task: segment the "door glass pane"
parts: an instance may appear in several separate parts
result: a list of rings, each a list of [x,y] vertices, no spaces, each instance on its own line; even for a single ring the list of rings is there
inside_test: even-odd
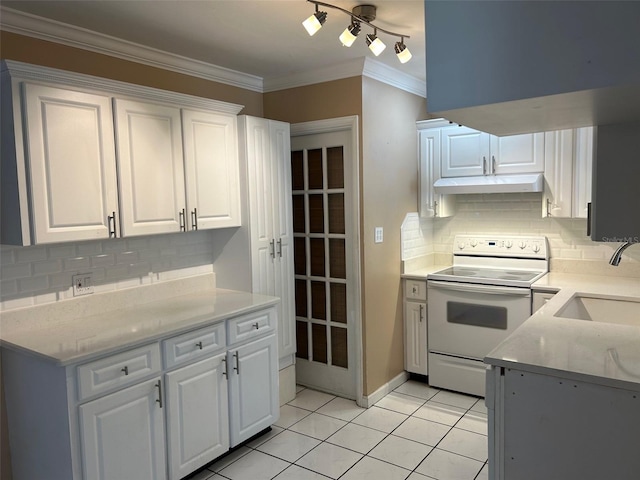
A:
[[[332,322],[347,323],[346,289],[346,284],[334,283],[330,283],[330,300],[331,316],[330,318]]]
[[[318,320],[326,320],[326,287],[324,282],[311,281],[312,311],[312,318]]]
[[[340,327],[331,327],[331,341],[332,365],[341,367],[348,368],[347,338],[347,332],[346,328]]]
[[[342,145],[337,147],[333,147],[327,148],[327,178],[328,188],[332,189],[337,188],[344,188],[344,182],[343,149]]]
[[[322,156],[322,149],[308,150],[308,187],[310,190],[323,188],[323,179]]]
[[[306,252],[305,237],[294,237],[294,271],[296,275],[306,275]]]
[[[480,305],[449,301],[447,303],[447,322],[452,323],[478,326],[481,327],[507,330],[507,307]]]
[[[330,269],[330,274],[332,278],[346,278],[345,242],[345,239],[329,239]]]
[[[329,233],[338,234],[345,234],[345,223],[344,200],[344,194],[340,193],[328,194],[329,222]]]
[[[311,270],[310,274],[313,276],[325,276],[325,242],[323,238],[310,238],[310,260]]]
[[[324,325],[312,324],[312,330],[313,360],[317,362],[327,363],[327,346],[326,329]]]
[[[304,190],[304,178],[303,155],[303,151],[296,151],[291,153],[291,161],[292,183],[292,190]]]
[[[309,359],[308,336],[308,323],[303,321],[296,321],[296,343],[297,347],[296,356],[305,359]]]
[[[304,195],[302,194],[298,195],[293,195],[293,231],[296,233],[305,233],[305,218]]]
[[[295,279],[295,302],[296,316],[301,317],[307,317],[307,280]]]
[[[323,194],[314,194],[308,196],[309,204],[309,233],[324,233],[324,217]]]

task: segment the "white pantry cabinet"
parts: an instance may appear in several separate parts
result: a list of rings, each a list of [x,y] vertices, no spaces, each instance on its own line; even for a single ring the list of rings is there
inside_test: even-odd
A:
[[[442,128],[442,177],[454,177],[530,173],[538,173],[544,170],[544,133],[525,134],[499,137],[462,126],[454,125]]]
[[[249,222],[252,274],[252,292],[281,297],[281,302],[278,307],[278,354],[281,369],[293,363],[296,346],[295,335],[292,199],[291,176],[290,127],[287,123],[247,116],[239,116],[239,145],[241,158],[246,163],[249,198]]]
[[[576,129],[570,129],[545,133],[545,168],[544,172],[545,182],[543,194],[542,217],[569,218],[587,218],[587,205],[591,201],[594,131],[594,127],[583,127]]]
[[[2,356],[14,480],[62,478],[72,480],[181,479],[272,425],[279,417],[278,367],[275,305],[248,313],[214,322],[203,327],[78,364],[59,366],[52,361],[28,353],[3,348]]]
[[[235,226],[240,226],[240,190],[237,145],[236,116],[242,107],[238,105],[11,61],[2,61],[2,143],[1,172],[2,183],[0,208],[1,244],[25,245],[97,239]]]
[[[422,280],[404,279],[404,334],[405,356],[405,370],[409,372],[427,376],[428,374],[427,337],[428,333],[427,326],[427,289],[426,280]]]
[[[449,125],[447,120],[436,119],[417,122],[418,136],[419,168],[419,211],[421,217],[449,217],[455,213],[455,196],[451,195],[435,194],[433,187],[434,182],[441,178],[441,127]]]

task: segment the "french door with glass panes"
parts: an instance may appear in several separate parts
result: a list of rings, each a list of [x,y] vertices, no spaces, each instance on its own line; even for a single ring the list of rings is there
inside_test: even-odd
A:
[[[355,250],[353,243],[353,188],[351,131],[335,132],[293,137],[291,158],[294,247],[296,329],[297,352],[296,375],[298,383],[351,398],[356,397],[356,371],[354,323],[356,304],[354,289],[355,274],[353,270]]]

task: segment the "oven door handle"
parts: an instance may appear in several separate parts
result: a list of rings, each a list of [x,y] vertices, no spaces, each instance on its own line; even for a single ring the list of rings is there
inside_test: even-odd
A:
[[[507,295],[525,297],[531,297],[530,288],[513,287],[492,286],[473,284],[464,284],[453,282],[447,282],[431,280],[427,283],[428,287],[447,290],[467,292],[498,295]]]

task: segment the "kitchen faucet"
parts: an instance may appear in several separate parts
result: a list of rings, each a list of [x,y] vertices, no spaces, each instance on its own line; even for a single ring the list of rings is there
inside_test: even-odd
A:
[[[618,266],[621,260],[622,253],[623,253],[625,249],[632,245],[632,244],[636,242],[626,242],[621,245],[616,249],[611,258],[609,261],[609,264],[614,266]]]

